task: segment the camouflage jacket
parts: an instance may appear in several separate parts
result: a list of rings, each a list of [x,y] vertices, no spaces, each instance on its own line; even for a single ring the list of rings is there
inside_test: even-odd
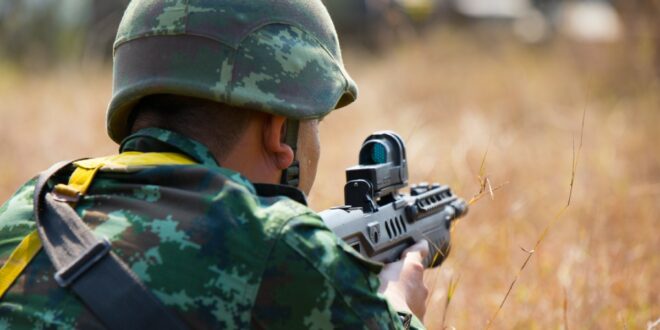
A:
[[[398,315],[378,292],[380,266],[363,258],[331,232],[314,212],[304,205],[304,196],[298,192],[299,203],[288,197],[259,194],[258,187],[237,173],[219,166],[206,147],[197,142],[170,131],[148,128],[128,137],[121,145],[120,151],[178,152],[193,158],[198,165],[168,165],[148,167],[131,173],[99,172],[86,194],[76,206],[76,211],[96,234],[108,237],[112,243],[112,250],[166,306],[194,328],[321,328],[403,328]],[[45,253],[41,250],[0,302],[0,329],[47,328],[97,328],[102,326],[73,293],[59,287],[53,279],[54,269]],[[35,179],[22,186],[0,209],[0,265],[4,263],[23,237],[35,229],[32,202]],[[413,325],[421,326],[418,320],[413,318]]]

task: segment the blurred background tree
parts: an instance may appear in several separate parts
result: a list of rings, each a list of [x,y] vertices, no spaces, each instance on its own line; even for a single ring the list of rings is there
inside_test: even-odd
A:
[[[562,35],[569,38],[592,38],[581,42],[623,40],[633,52],[629,52],[631,62],[652,61],[660,75],[660,0],[500,0],[496,1],[484,0],[324,0],[339,31],[342,43],[360,47],[373,51],[384,51],[401,40],[414,37],[431,26],[459,24],[463,27],[484,25],[504,27],[523,42],[540,43]],[[0,57],[10,62],[33,68],[49,66],[61,61],[110,60],[112,42],[123,11],[130,0],[3,0],[0,5]]]
[[[59,62],[76,62],[89,59],[106,61],[111,58],[112,43],[123,12],[130,0],[114,0],[110,1],[98,0],[79,1],[75,0],[3,0],[0,4],[0,42],[3,46],[0,50],[0,56],[6,60],[24,67],[38,69],[55,65]]]
[[[623,41],[628,44],[629,54],[629,63],[637,63],[641,61],[644,64],[649,63],[654,63],[656,74],[660,77],[660,0],[638,0],[634,1],[626,0],[616,0],[615,5],[621,14],[626,28],[626,36]],[[643,65],[635,65],[637,70],[643,69]]]

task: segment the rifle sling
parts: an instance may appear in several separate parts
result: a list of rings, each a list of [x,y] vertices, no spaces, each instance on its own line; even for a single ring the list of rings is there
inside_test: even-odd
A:
[[[60,286],[70,288],[106,327],[112,329],[143,329],[154,328],[183,329],[187,328],[178,316],[164,306],[137,277],[110,249],[110,243],[105,239],[99,240],[78,215],[71,205],[57,198],[53,193],[47,192],[48,180],[70,164],[70,162],[61,162],[40,174],[35,189],[34,199],[35,219],[43,247],[56,270],[56,280]]]

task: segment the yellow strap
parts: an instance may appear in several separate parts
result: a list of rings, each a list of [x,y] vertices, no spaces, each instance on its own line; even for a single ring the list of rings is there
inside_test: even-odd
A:
[[[6,292],[34,257],[41,248],[41,242],[36,230],[26,236],[12,253],[6,263],[0,269],[0,300]]]
[[[69,180],[67,187],[75,192],[79,194],[84,194],[87,190],[101,166],[93,168],[87,168],[77,167],[74,171]]]
[[[125,152],[118,155],[84,160],[75,162],[76,168],[69,180],[68,187],[82,194],[86,192],[98,171],[125,172],[129,172],[132,168],[139,169],[146,166],[165,165],[176,165],[195,164],[195,162],[186,156],[176,153],[152,153],[130,152]]]
[[[59,192],[69,195],[86,193],[98,171],[110,171],[129,172],[134,168],[138,169],[146,166],[167,165],[181,165],[196,164],[193,160],[183,155],[175,153],[153,153],[125,152],[117,155],[79,161],[74,163],[76,168],[70,178],[68,185],[58,185],[54,188]],[[41,242],[36,230],[26,236],[14,250],[5,264],[0,269],[0,300],[41,248]]]

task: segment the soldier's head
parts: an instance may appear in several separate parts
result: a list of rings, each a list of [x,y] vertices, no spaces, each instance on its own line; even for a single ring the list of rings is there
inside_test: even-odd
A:
[[[300,164],[300,187],[307,192],[314,178],[318,156],[318,120],[333,110],[351,103],[357,97],[357,87],[344,69],[336,34],[329,16],[320,0],[245,1],[239,0],[220,1],[210,0],[175,1],[171,0],[133,0],[124,14],[114,46],[114,77],[113,94],[107,116],[108,135],[118,143],[133,131],[148,126],[162,127],[181,132],[206,144],[224,166],[235,169],[242,166],[258,153],[268,163],[263,165],[295,173],[296,168],[288,168],[298,160]],[[256,182],[279,181],[280,172],[274,173],[268,167],[244,175]],[[296,184],[293,174],[288,183]]]

